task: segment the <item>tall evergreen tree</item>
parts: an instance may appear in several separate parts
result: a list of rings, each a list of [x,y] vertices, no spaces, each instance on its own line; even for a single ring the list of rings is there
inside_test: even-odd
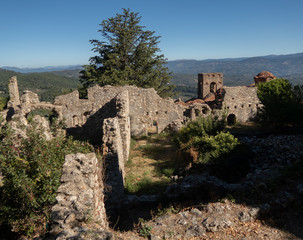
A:
[[[98,54],[90,59],[90,64],[85,66],[83,71],[81,71],[80,81],[85,89],[95,84],[102,86],[107,85],[135,85],[139,87],[148,88],[152,87],[157,91],[160,96],[165,97],[172,95],[173,86],[169,84],[171,77],[167,67],[165,67],[166,61],[163,54],[157,54],[160,50],[158,46],[160,36],[154,36],[155,32],[144,30],[144,26],[139,25],[141,17],[138,13],[132,12],[128,9],[123,9],[123,14],[116,14],[116,16],[102,21],[100,30],[98,30],[102,36],[102,41],[96,40],[89,40],[94,46],[93,51]]]

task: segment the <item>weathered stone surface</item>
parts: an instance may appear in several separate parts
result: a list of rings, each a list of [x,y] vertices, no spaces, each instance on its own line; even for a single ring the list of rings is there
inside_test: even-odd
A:
[[[50,129],[49,122],[46,118],[42,117],[39,115],[35,115],[32,120],[37,126],[35,127],[38,129],[43,133],[46,139],[47,140],[51,140],[53,137]]]
[[[106,169],[105,173],[106,177],[106,184],[110,187],[110,191],[106,192],[107,198],[106,202],[107,208],[119,208],[121,203],[124,192],[124,162],[123,145],[121,139],[120,131],[120,127],[118,118],[109,118],[104,120],[103,131],[103,159],[105,163]]]
[[[243,122],[252,121],[256,119],[259,112],[262,107],[261,103],[257,96],[257,89],[254,87],[237,86],[239,87],[224,87],[225,92],[223,105],[223,109],[227,109],[227,115],[234,114],[237,122]]]
[[[56,205],[52,208],[51,218],[54,223],[52,227],[51,234],[57,239],[66,239],[70,237],[74,237],[78,240],[78,234],[80,233],[83,226],[90,221],[97,222],[102,229],[107,229],[108,225],[104,205],[102,166],[94,153],[84,154],[78,153],[76,154],[70,154],[66,156],[61,179],[62,184],[60,186],[58,190],[57,201]]]
[[[129,152],[131,135],[130,128],[129,106],[129,98],[128,91],[123,91],[117,95],[116,106],[117,104],[117,116],[120,130],[120,134],[122,143],[123,151],[123,162],[129,161],[128,160]]]
[[[198,76],[198,98],[203,99],[210,93],[215,93],[219,88],[223,87],[223,73],[199,73]]]
[[[20,105],[20,100],[18,87],[17,78],[18,77],[14,76],[10,78],[8,86],[9,94],[9,100],[7,104],[7,107],[9,108],[13,107],[12,108],[18,107],[16,106]]]
[[[20,99],[19,95],[18,86],[16,77],[12,77],[9,82],[9,95],[10,99],[7,105],[8,106],[8,110],[1,112],[2,117],[7,121],[14,119],[18,119],[24,126],[28,125],[27,119],[27,115],[32,111],[36,109],[48,109],[56,112],[58,116],[58,120],[62,120],[62,107],[57,105],[52,104],[47,102],[40,102],[37,94],[27,90],[26,89]]]
[[[21,97],[21,103],[27,105],[32,104],[36,104],[40,103],[39,96],[35,93],[28,90],[24,90],[23,95]]]
[[[174,103],[172,99],[161,99],[154,89],[144,89],[133,86],[120,86],[116,87],[108,86],[103,87],[95,86],[88,89],[88,99],[79,99],[79,95],[77,91],[66,95],[57,97],[54,104],[63,106],[63,116],[66,120],[67,127],[75,127],[83,126],[91,116],[95,114],[101,109],[107,117],[114,117],[118,114],[109,115],[105,113],[107,108],[103,107],[110,104],[111,100],[118,97],[125,106],[129,105],[129,111],[125,108],[125,114],[121,116],[126,117],[126,113],[129,112],[131,135],[143,135],[148,133],[148,129],[155,125],[158,133],[162,131],[172,122],[177,120],[182,121],[183,119],[182,112],[183,114],[182,108]]]

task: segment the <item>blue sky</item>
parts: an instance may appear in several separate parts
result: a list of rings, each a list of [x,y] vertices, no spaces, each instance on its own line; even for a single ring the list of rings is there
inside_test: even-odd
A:
[[[121,8],[129,8],[133,11],[139,12],[142,17],[141,23],[149,30],[155,31],[157,36],[161,36],[159,47],[168,60],[185,59],[203,59],[226,58],[258,56],[274,54],[286,54],[303,52],[303,0],[149,0],[47,0],[0,0],[0,66],[36,67],[82,64],[87,64],[90,56],[92,56],[90,39],[101,39],[98,31],[101,21],[122,12]]]

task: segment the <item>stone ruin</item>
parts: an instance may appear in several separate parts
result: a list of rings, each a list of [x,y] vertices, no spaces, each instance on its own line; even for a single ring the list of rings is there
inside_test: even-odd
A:
[[[9,82],[10,99],[6,110],[0,113],[7,121],[18,119],[24,126],[28,124],[26,117],[33,110],[42,108],[54,111],[60,120],[64,120],[67,133],[89,141],[101,147],[103,155],[100,162],[93,153],[85,155],[79,153],[66,156],[61,179],[61,185],[58,190],[57,203],[52,210],[52,220],[54,224],[51,232],[59,239],[65,239],[69,237],[74,237],[81,232],[86,231],[84,226],[88,218],[99,223],[99,228],[105,230],[109,227],[106,218],[106,213],[114,212],[116,208],[119,208],[124,194],[124,164],[128,160],[130,141],[131,136],[146,135],[150,133],[159,133],[166,129],[177,130],[185,123],[198,117],[226,111],[230,115],[236,117],[238,121],[244,122],[252,120],[256,117],[261,106],[254,87],[223,87],[223,73],[199,74],[198,89],[198,98],[185,102],[160,98],[154,89],[144,89],[133,86],[95,86],[88,89],[88,99],[80,99],[78,91],[56,97],[54,103],[40,102],[37,94],[26,90],[19,99],[18,85],[16,77],[11,78]],[[104,196],[104,189],[103,182],[104,178],[107,191]],[[35,120],[42,124],[43,116]],[[106,199],[104,207],[104,198]]]
[[[104,203],[103,166],[93,153],[86,154],[78,153],[76,154],[70,154],[65,157],[61,179],[61,184],[58,190],[56,198],[57,202],[52,209],[51,218],[53,222],[52,227],[51,234],[56,239],[68,239],[71,237],[76,240],[82,232],[96,231],[96,229],[92,230],[88,230],[85,226],[85,223],[94,222],[99,224],[95,226],[101,235],[101,229],[103,235],[111,235],[105,231],[108,227]]]
[[[198,76],[198,98],[202,99],[206,98],[208,94],[212,93],[216,93],[218,89],[222,88],[223,86],[223,73],[199,73]]]
[[[194,109],[189,116],[190,116],[190,119],[195,119],[198,115],[196,109],[196,103],[202,104],[203,108],[202,113],[209,112],[222,112],[222,109],[227,115],[227,119],[233,119],[233,121],[243,122],[254,121],[257,117],[262,105],[257,96],[257,89],[253,86],[245,86],[229,87],[223,86],[223,73],[198,73],[198,99],[192,99],[184,103],[182,102],[178,102],[179,104],[187,106],[187,108],[184,113],[185,113],[191,109]]]
[[[259,83],[271,81],[271,80],[276,79],[276,75],[275,77],[271,72],[265,71],[263,71],[261,72],[254,77],[255,85],[259,84]]]

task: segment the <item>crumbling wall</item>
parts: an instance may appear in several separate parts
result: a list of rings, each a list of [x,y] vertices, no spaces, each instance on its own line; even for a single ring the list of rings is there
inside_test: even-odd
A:
[[[117,95],[116,100],[117,117],[119,125],[120,130],[120,134],[122,142],[123,152],[123,162],[124,162],[128,161],[130,146],[131,135],[130,131],[130,127],[129,106],[129,96],[128,91],[122,91],[121,93]]]
[[[214,93],[223,86],[223,73],[199,73],[198,76],[198,98],[203,99],[210,93]]]
[[[233,114],[236,116],[236,120],[240,122],[245,122],[254,120],[256,118],[259,111],[262,106],[262,105],[257,95],[257,89],[254,87],[239,86],[235,87],[224,87],[226,94],[225,92],[223,107],[227,109],[227,114]]]
[[[9,108],[1,113],[2,117],[7,121],[9,121],[15,118],[19,120],[23,125],[27,125],[27,119],[26,121],[27,114],[36,109],[48,109],[53,111],[57,113],[59,120],[62,120],[62,107],[59,105],[55,105],[48,102],[40,102],[39,98],[37,94],[28,90],[24,90],[23,94],[20,99],[18,88],[17,77],[15,76],[9,80],[8,88],[9,90],[9,100],[7,106]]]
[[[124,169],[124,165],[123,150],[124,152],[123,144],[120,132],[120,127],[119,122],[117,117],[113,118],[108,118],[104,120],[103,129],[103,160],[106,167],[105,176],[105,182],[109,189],[106,193],[107,198],[106,203],[106,208],[110,211],[112,209],[119,208],[124,191],[124,175],[125,177]]]
[[[14,76],[10,78],[8,86],[9,94],[9,100],[7,104],[8,109],[9,108],[18,106],[20,103],[19,92],[18,87],[17,78],[18,77]]]
[[[104,204],[104,197],[103,192],[104,188],[103,181],[103,172],[102,165],[95,155],[94,153],[84,154],[79,153],[75,154],[70,154],[65,157],[65,162],[63,166],[63,172],[61,178],[61,184],[58,190],[57,201],[56,205],[52,208],[51,219],[53,222],[51,234],[57,238],[55,239],[67,239],[78,236],[81,232],[85,230],[84,225],[93,222],[98,223],[98,230],[103,229],[107,229],[108,225]]]
[[[175,121],[179,121],[182,122],[183,118],[183,114],[182,107],[175,104],[172,99],[162,99],[154,89],[144,89],[133,86],[116,86],[118,87],[109,86],[101,87],[97,85],[88,89],[88,99],[79,99],[79,95],[77,91],[66,95],[60,96],[55,99],[55,104],[62,106],[63,117],[66,121],[67,127],[76,127],[83,126],[91,115],[93,115],[105,105],[107,104],[120,93],[124,91],[128,91],[129,112],[131,133],[134,136],[147,134],[152,128],[158,133],[162,131],[171,123]]]

